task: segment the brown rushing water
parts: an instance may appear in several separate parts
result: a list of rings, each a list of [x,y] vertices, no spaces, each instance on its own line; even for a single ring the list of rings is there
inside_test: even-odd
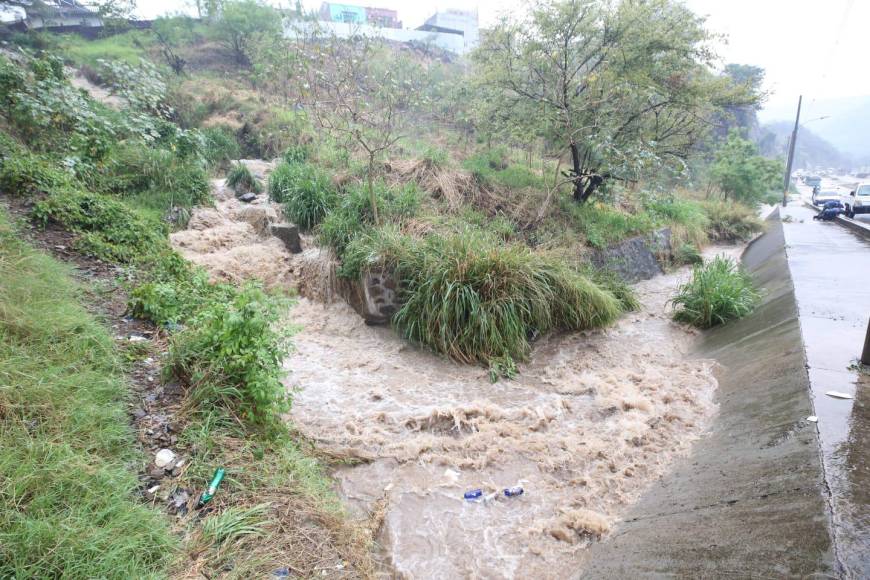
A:
[[[297,389],[292,414],[293,423],[306,435],[335,454],[367,460],[335,472],[342,494],[353,508],[364,514],[383,500],[387,508],[381,538],[385,574],[414,578],[455,577],[501,578],[520,577],[554,578],[578,571],[587,544],[606,532],[627,506],[689,448],[702,433],[714,411],[712,361],[685,358],[693,334],[671,322],[666,302],[690,272],[686,269],[637,284],[642,310],[625,316],[611,329],[546,337],[536,343],[531,359],[516,380],[491,383],[484,368],[459,365],[408,344],[387,328],[368,327],[346,304],[323,305],[303,299],[292,309],[291,319],[303,328],[295,338],[296,351],[286,360],[288,386]],[[463,491],[477,488],[498,493],[494,500],[476,503],[463,500]],[[518,484],[526,490],[521,497],[504,498],[502,488]]]
[[[367,326],[346,303],[318,303],[302,297],[288,315],[302,330],[294,337],[295,351],[285,362],[288,388],[295,391],[291,419],[305,435],[336,455],[365,460],[335,473],[342,496],[358,515],[386,506],[380,538],[384,574],[404,577],[553,578],[574,575],[582,566],[586,547],[593,541],[606,541],[607,531],[639,494],[689,450],[714,413],[712,362],[685,357],[694,333],[671,323],[666,301],[690,272],[685,269],[636,285],[643,306],[608,329],[544,337],[536,342],[531,359],[516,380],[490,383],[486,369],[456,364],[408,344],[388,328]],[[257,277],[270,286],[300,288],[308,296],[328,297],[329,257],[304,238],[305,252],[294,256],[268,234],[263,220],[280,220],[280,209],[261,196],[253,205],[241,204],[220,180],[213,182],[217,206],[195,210],[188,229],[172,234],[173,246],[217,278],[236,281]],[[516,484],[526,489],[522,496],[474,503],[463,500],[463,491],[482,487],[487,495]],[[266,177],[271,164],[246,160],[256,175]]]

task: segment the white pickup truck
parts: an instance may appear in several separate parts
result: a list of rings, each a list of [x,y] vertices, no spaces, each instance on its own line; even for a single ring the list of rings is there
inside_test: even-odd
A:
[[[843,203],[846,215],[851,218],[858,214],[870,213],[870,182],[859,183],[849,195],[844,196]]]

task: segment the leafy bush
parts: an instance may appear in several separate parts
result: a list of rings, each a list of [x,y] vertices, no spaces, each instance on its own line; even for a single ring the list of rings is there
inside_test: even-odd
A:
[[[288,351],[287,337],[275,328],[279,318],[281,302],[265,294],[258,286],[248,285],[239,291],[231,301],[212,301],[201,311],[187,328],[174,336],[170,344],[169,367],[174,374],[189,384],[194,401],[204,406],[219,404],[254,424],[267,425],[279,419],[278,414],[289,410],[290,400],[281,381],[283,374],[282,362]]]
[[[307,145],[301,144],[295,144],[297,145],[292,145],[286,149],[282,157],[285,162],[289,164],[303,163],[308,160],[310,153],[310,149]]]
[[[303,163],[290,164],[284,161],[270,175],[268,186],[270,198],[274,201],[284,204],[286,216],[302,228],[310,229],[319,224],[335,204],[336,194],[328,174],[314,165]]]
[[[144,273],[129,293],[129,307],[134,316],[147,319],[161,325],[170,325],[180,323],[186,323],[207,304],[215,301],[226,302],[232,298],[234,291],[230,285],[210,283],[207,272],[201,268],[193,266],[173,250],[151,255],[138,264]]]
[[[614,295],[575,270],[537,255],[524,246],[509,245],[476,231],[445,237],[430,235],[422,242],[403,236],[393,227],[386,227],[355,239],[347,249],[346,259],[362,269],[376,265],[394,269],[401,280],[403,305],[393,318],[393,325],[409,339],[463,362],[494,362],[504,368],[510,368],[510,360],[524,360],[530,352],[530,336],[555,330],[576,330],[604,325],[615,319],[623,311],[620,302]]]
[[[262,186],[259,181],[255,178],[246,165],[242,163],[234,163],[227,175],[226,183],[231,188],[239,195],[250,192],[259,193],[262,191]]]
[[[746,240],[764,229],[764,225],[755,212],[749,207],[739,203],[723,201],[705,202],[704,207],[709,219],[709,236],[711,240],[731,242],[735,241]]]
[[[769,159],[759,155],[757,146],[751,141],[741,138],[738,131],[732,131],[723,145],[716,153],[716,158],[710,169],[710,179],[728,198],[746,203],[754,206],[762,201],[771,191],[781,187],[781,181],[784,168],[782,161],[777,159]]]
[[[76,244],[84,252],[95,257],[112,262],[125,263],[168,246],[163,226],[141,216],[120,201],[100,194],[70,190],[56,193],[35,205],[32,217],[46,225],[50,220],[80,234]]]
[[[755,290],[750,276],[738,267],[733,260],[718,256],[706,264],[697,266],[693,270],[692,280],[680,287],[678,293],[671,301],[676,309],[673,319],[691,324],[700,328],[707,328],[746,316],[754,309],[760,298],[759,293]]]
[[[27,153],[22,153],[4,158],[0,163],[0,190],[11,195],[29,197],[42,193],[48,193],[65,187],[69,187],[71,183],[70,174],[58,168],[51,162],[43,157]]]

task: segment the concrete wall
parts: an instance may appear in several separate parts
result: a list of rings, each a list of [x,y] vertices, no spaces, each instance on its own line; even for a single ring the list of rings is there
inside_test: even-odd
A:
[[[708,434],[694,446],[693,454],[647,492],[608,537],[591,548],[589,564],[580,576],[591,578],[651,577],[797,577],[836,575],[815,424],[804,421],[811,413],[808,376],[793,287],[785,254],[782,226],[776,213],[770,221],[768,232],[749,246],[742,259],[758,284],[767,292],[761,305],[752,316],[704,334],[698,355],[719,361],[717,400],[719,411]]]

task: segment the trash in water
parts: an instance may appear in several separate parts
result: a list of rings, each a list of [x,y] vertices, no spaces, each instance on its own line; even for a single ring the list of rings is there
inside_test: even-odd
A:
[[[279,568],[273,571],[273,578],[289,578],[290,574],[290,571],[288,567],[282,567],[284,568]]]
[[[174,461],[176,457],[175,453],[169,449],[162,449],[156,454],[154,462],[157,467],[161,468],[165,467]]]
[[[485,503],[489,503],[497,499],[498,495],[497,492],[493,492],[483,497],[483,502]]]
[[[818,422],[818,417],[816,416],[809,416],[805,419],[809,422],[816,423]]]
[[[147,337],[139,335],[130,335],[128,338],[129,342],[141,342],[146,341],[149,339]]]
[[[209,485],[208,489],[201,495],[199,502],[199,507],[203,506],[213,498],[224,476],[225,471],[224,468],[218,468],[215,472],[212,480]]]
[[[824,394],[831,397],[842,399],[854,399],[853,395],[846,393],[835,391],[829,391]]]
[[[515,486],[513,487],[506,488],[503,490],[505,497],[513,497],[521,495],[524,493],[524,489],[520,486]]]
[[[464,494],[464,499],[469,500],[473,500],[478,499],[482,497],[483,493],[482,489],[473,489],[475,490],[466,491]]]

